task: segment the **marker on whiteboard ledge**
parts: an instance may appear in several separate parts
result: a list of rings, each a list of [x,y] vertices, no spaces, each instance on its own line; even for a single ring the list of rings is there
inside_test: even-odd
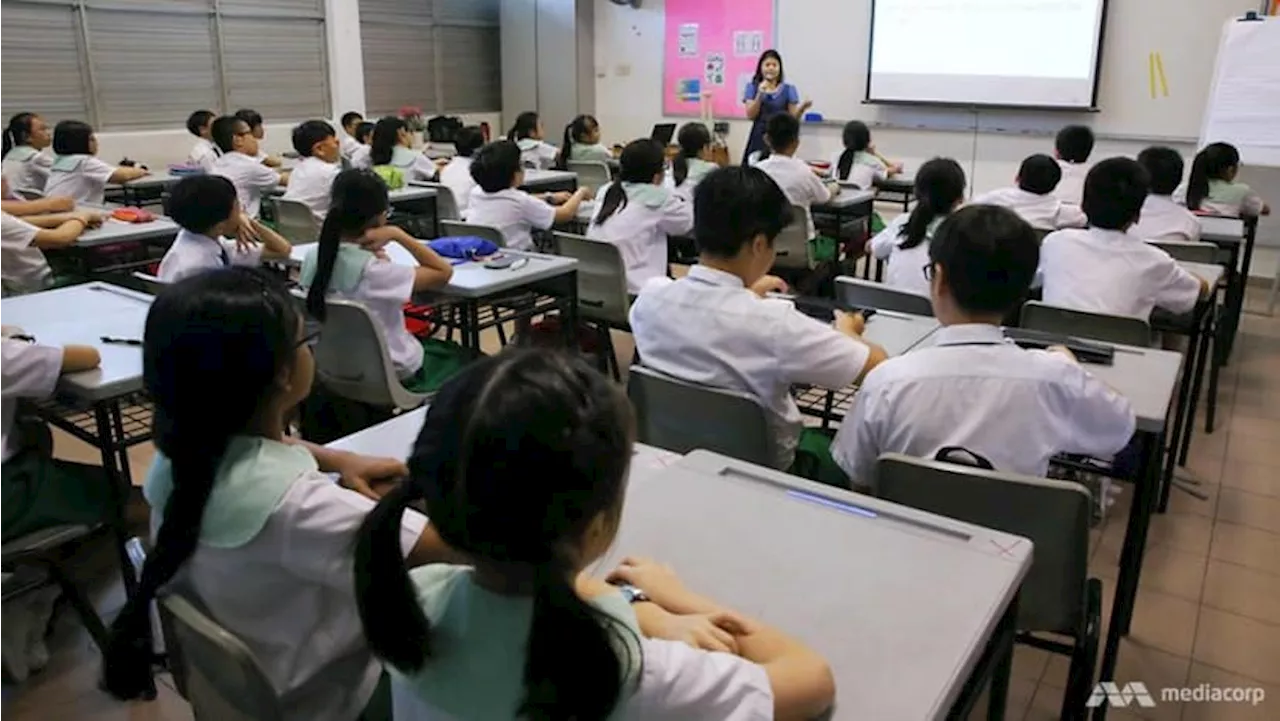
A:
[[[1238,20],[1242,22],[1251,21],[1262,21],[1264,18],[1258,15],[1257,11],[1248,11],[1244,16]]]

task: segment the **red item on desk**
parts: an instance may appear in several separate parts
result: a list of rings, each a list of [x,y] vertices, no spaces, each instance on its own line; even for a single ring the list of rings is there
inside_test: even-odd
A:
[[[121,207],[112,211],[111,215],[114,219],[130,223],[147,223],[156,220],[156,215],[144,209],[133,207]]]

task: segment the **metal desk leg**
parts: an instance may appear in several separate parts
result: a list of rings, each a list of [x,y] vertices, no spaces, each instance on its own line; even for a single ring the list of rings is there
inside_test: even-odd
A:
[[[124,431],[118,400],[95,404],[94,413],[103,468],[108,480],[111,506],[111,525],[127,597],[132,596],[137,586],[137,579],[125,545],[128,541],[127,514],[128,502],[132,484],[127,455],[127,448],[123,447]]]
[[[1207,306],[1203,303],[1197,310],[1192,332],[1189,336],[1189,343],[1175,401],[1175,412],[1173,426],[1167,437],[1170,442],[1161,479],[1158,509],[1160,513],[1166,512],[1170,495],[1177,452],[1177,443],[1183,434],[1183,426],[1192,422],[1188,415],[1188,410],[1191,405],[1190,392],[1197,368],[1196,359],[1199,355],[1199,346],[1204,342],[1203,333],[1203,315],[1207,313]]]
[[[568,349],[576,353],[579,349],[577,332],[580,321],[577,274],[578,270],[574,269],[564,275],[562,282],[564,286],[564,315],[565,323],[563,323],[567,336]]]
[[[1188,413],[1182,428],[1182,437],[1176,440],[1180,443],[1177,450],[1177,465],[1186,466],[1195,418],[1207,363],[1211,357],[1210,349],[1216,345],[1215,336],[1217,331],[1213,324],[1213,317],[1216,311],[1216,296],[1211,302],[1209,309],[1205,316],[1201,330],[1202,335],[1196,358],[1194,359],[1195,373],[1190,394]]]
[[[1015,594],[994,628],[980,657],[945,717],[950,721],[961,721],[974,717],[973,710],[985,687],[987,691],[987,720],[992,721],[1001,721],[1005,718],[1016,634],[1018,595]]]

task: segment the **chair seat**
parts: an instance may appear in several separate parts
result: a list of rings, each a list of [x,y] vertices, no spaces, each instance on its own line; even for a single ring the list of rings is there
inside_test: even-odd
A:
[[[94,529],[87,525],[78,524],[53,526],[19,537],[3,544],[2,562],[6,564],[18,560],[22,557],[46,553],[57,548],[90,535]]]

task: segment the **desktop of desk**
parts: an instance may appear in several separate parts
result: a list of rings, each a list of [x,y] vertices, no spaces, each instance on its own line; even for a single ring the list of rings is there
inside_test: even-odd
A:
[[[157,216],[155,220],[144,223],[131,223],[114,219],[109,216],[99,228],[86,230],[75,242],[74,247],[88,248],[102,245],[153,240],[172,240],[181,229],[174,221],[166,216]],[[95,212],[101,212],[102,208],[87,208]]]
[[[528,191],[541,192],[564,190],[574,190],[577,186],[577,174],[569,171],[526,169],[524,173],[524,181],[520,187]]]

